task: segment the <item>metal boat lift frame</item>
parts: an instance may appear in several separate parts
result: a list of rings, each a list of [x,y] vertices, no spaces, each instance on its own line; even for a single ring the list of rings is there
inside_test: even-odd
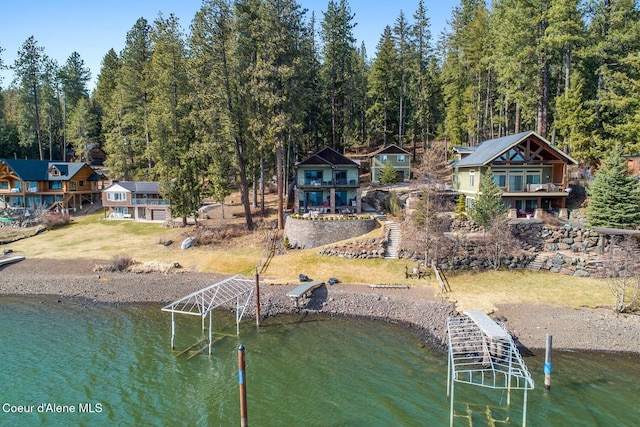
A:
[[[175,313],[182,314],[200,316],[202,321],[202,330],[204,333],[205,325],[205,319],[209,315],[209,332],[208,351],[210,356],[212,345],[212,313],[213,309],[228,303],[234,299],[236,300],[236,332],[239,336],[239,324],[254,293],[255,280],[238,276],[234,276],[192,293],[162,308],[162,311],[171,312],[172,327],[171,328],[171,348],[174,349],[174,342],[176,330],[175,325]]]
[[[509,332],[483,312],[477,311],[465,311],[463,316],[452,318],[447,321],[448,335],[448,352],[447,395],[450,399],[450,427],[453,427],[454,407],[454,384],[458,382],[495,389],[507,390],[507,405],[510,405],[510,393],[512,389],[524,390],[523,415],[522,426],[526,426],[527,391],[534,388],[534,382]]]

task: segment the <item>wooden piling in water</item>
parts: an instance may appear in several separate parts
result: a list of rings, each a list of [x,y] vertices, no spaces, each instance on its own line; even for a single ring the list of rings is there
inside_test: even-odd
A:
[[[546,334],[545,360],[544,367],[544,386],[545,390],[550,390],[551,384],[552,362],[552,334]]]
[[[246,385],[245,362],[245,350],[243,345],[241,344],[238,349],[238,373],[239,383],[240,401],[241,423],[241,427],[248,427],[247,405],[246,396]]]

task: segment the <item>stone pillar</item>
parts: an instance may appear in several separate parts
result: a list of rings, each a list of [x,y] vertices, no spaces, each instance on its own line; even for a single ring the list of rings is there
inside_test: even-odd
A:
[[[302,212],[300,212],[300,204],[299,202],[300,190],[296,188],[294,191],[294,199],[293,204],[294,202],[293,211],[293,212],[298,214],[302,214]]]
[[[545,210],[541,208],[536,208],[534,214],[534,218],[539,219],[540,219],[543,217]]]
[[[362,213],[362,189],[360,188],[357,189],[356,200],[356,213]]]
[[[569,218],[569,212],[567,208],[561,208],[559,211],[558,218],[562,220],[568,220]]]
[[[330,188],[330,212],[332,213],[336,213],[335,207],[336,209],[335,202],[335,188]]]
[[[511,219],[516,219],[517,217],[517,209],[513,208],[510,208],[508,214],[508,218]]]

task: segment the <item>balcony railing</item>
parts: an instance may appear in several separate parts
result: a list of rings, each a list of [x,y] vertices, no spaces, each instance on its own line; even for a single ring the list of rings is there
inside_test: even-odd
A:
[[[513,185],[509,185],[500,188],[506,193],[525,193],[548,192],[563,192],[565,187],[561,184],[551,183],[547,183],[543,184],[533,184]]]
[[[135,198],[131,200],[134,205],[170,205],[170,201],[163,199],[159,199],[139,198]]]
[[[318,187],[322,188],[343,186],[346,187],[355,187],[359,186],[358,180],[354,179],[349,180],[345,179],[338,180],[323,181],[319,180],[305,180],[303,184],[299,184],[300,186],[311,187]]]

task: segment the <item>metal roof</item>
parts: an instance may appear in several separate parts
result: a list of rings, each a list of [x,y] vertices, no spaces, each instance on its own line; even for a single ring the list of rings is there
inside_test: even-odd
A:
[[[575,160],[554,146],[544,138],[533,131],[527,131],[516,134],[506,136],[500,138],[483,141],[476,146],[472,153],[460,160],[453,163],[453,166],[484,166],[500,155],[529,137],[533,136],[570,163],[577,164]]]
[[[79,171],[85,167],[89,167],[85,163],[79,162],[70,162],[26,159],[15,159],[5,158],[0,160],[6,164],[22,181],[67,181],[73,178]],[[51,174],[55,170],[60,174]]]

